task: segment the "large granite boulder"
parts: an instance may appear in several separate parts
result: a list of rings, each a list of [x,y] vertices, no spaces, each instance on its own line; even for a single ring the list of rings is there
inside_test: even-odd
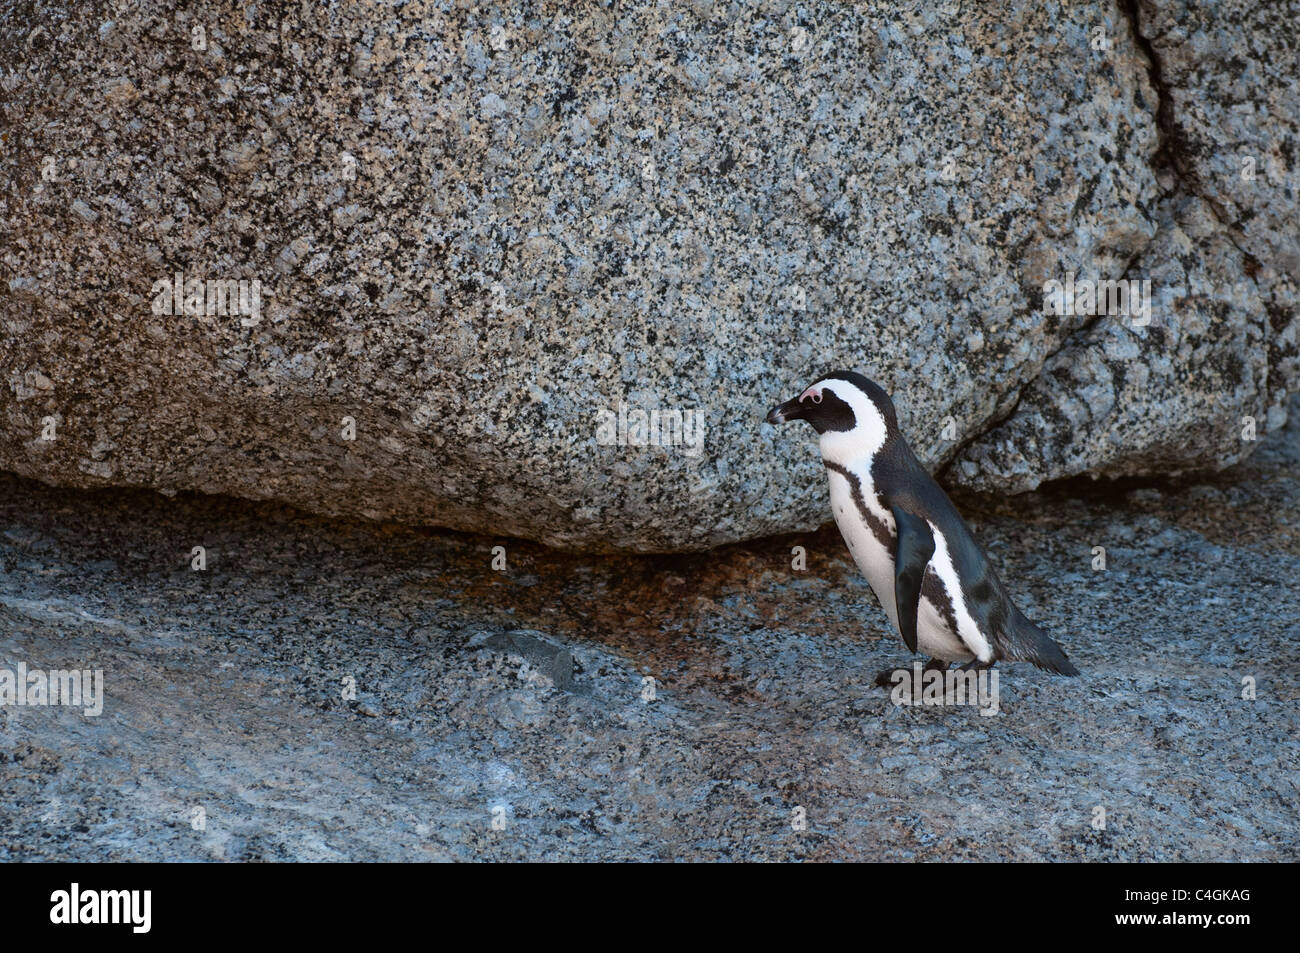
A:
[[[953,480],[981,490],[1024,490],[1050,478],[1079,474],[1164,474],[1237,462],[1286,421],[1286,396],[1300,378],[1297,342],[1300,325],[1300,55],[1294,29],[1300,10],[1298,3],[1142,3],[1128,7],[1157,89],[1161,146],[1155,161],[1162,188],[1155,238],[1129,269],[1150,278],[1154,298],[1149,328],[1098,320],[1048,359],[1040,376],[1024,389],[1012,418],[974,440],[950,473]]]
[[[131,485],[284,500],[316,512],[418,522],[592,550],[682,551],[821,523],[827,506],[811,439],[760,423],[767,409],[827,369],[857,367],[893,390],[917,452],[958,484],[1018,489],[1077,472],[1126,474],[1224,466],[1247,452],[1240,417],[1254,417],[1259,437],[1284,423],[1282,396],[1295,382],[1297,52],[1281,14],[1102,4],[721,4],[480,8],[465,4],[288,8],[217,2],[113,6],[0,3],[0,219],[0,468],[67,486]],[[1045,285],[1070,281],[1150,280],[1151,318],[1044,311]],[[1244,148],[1277,183],[1237,184]]]

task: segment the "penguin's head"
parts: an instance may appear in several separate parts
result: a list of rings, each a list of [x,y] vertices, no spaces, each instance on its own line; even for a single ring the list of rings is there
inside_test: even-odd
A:
[[[804,420],[810,423],[821,437],[823,456],[833,450],[836,456],[852,456],[855,452],[872,454],[892,435],[898,432],[896,412],[889,396],[880,386],[858,373],[850,371],[838,371],[816,381],[799,395],[771,410],[766,418],[769,423],[778,424],[794,420]]]

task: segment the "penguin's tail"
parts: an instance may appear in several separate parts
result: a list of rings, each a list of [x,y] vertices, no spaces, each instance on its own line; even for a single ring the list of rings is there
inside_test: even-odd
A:
[[[1064,676],[1077,676],[1081,673],[1070,661],[1060,646],[1038,626],[1016,609],[1012,614],[1009,644],[1006,656],[1009,660],[1027,661],[1047,671]]]

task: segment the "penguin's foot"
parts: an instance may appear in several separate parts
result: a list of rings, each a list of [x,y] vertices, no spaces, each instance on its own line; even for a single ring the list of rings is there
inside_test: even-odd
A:
[[[996,663],[996,659],[991,659],[987,662],[980,662],[977,658],[959,667],[961,671],[982,671],[992,668]]]

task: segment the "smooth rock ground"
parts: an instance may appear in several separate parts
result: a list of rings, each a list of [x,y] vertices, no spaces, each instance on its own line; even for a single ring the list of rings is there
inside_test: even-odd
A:
[[[1300,860],[1300,663],[1300,429],[1293,405],[1291,427],[1238,467],[1206,481],[1058,486],[1003,503],[963,500],[972,522],[1028,611],[1056,634],[1085,675],[1061,681],[1022,665],[1001,667],[1001,710],[897,708],[870,681],[876,671],[908,661],[832,529],[678,557],[578,557],[507,540],[320,519],[273,504],[137,491],[72,492],[0,475],[0,666],[103,668],[107,705],[98,719],[63,709],[0,707],[0,860],[816,859],[895,860]],[[574,659],[568,692],[553,687],[566,651]],[[807,571],[791,571],[791,547],[807,547]],[[207,571],[190,569],[192,546],[206,546]],[[492,570],[493,546],[506,546],[506,570]],[[1107,570],[1092,570],[1095,546],[1106,547]],[[1243,678],[1256,679],[1257,699],[1242,699]],[[806,811],[807,831],[791,829],[795,808]],[[355,679],[357,698],[341,699],[346,678]]]

